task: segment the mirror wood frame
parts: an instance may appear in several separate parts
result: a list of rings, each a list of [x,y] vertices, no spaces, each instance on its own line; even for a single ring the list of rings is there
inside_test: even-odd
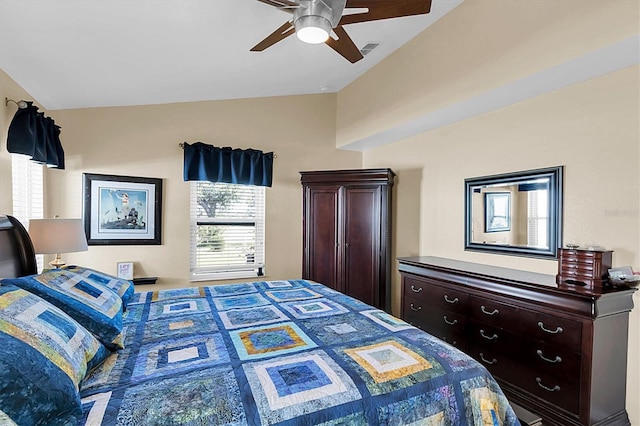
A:
[[[551,259],[557,259],[558,253],[558,248],[562,246],[563,189],[563,166],[552,167],[465,179],[465,250],[499,254]],[[516,184],[544,178],[549,179],[548,210],[549,223],[547,234],[548,247],[543,248],[515,245],[486,243],[472,241],[473,212],[472,199],[474,188],[511,183]]]

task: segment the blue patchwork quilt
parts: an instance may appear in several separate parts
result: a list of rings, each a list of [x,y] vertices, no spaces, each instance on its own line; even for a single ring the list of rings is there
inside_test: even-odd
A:
[[[115,352],[83,382],[81,393],[84,414],[83,425],[465,425],[518,425],[518,420],[496,382],[483,366],[458,350],[422,331],[388,314],[317,283],[302,280],[247,283],[135,293],[125,314],[125,349]]]

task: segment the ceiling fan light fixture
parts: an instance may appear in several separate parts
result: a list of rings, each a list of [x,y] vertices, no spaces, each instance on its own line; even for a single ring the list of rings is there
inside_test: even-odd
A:
[[[309,16],[302,16],[295,21],[296,36],[303,42],[311,44],[318,44],[323,43],[328,39],[332,27],[330,21],[321,16],[313,15]]]

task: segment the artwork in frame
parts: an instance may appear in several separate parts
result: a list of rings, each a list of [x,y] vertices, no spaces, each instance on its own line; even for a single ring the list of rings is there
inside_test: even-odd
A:
[[[510,193],[506,192],[487,192],[485,195],[485,233],[510,231],[511,214],[510,213]]]
[[[118,262],[117,265],[117,277],[122,279],[129,280],[133,280],[134,270],[134,266],[133,262]]]
[[[162,179],[153,178],[107,175],[84,173],[84,192],[83,219],[88,245],[161,245]]]

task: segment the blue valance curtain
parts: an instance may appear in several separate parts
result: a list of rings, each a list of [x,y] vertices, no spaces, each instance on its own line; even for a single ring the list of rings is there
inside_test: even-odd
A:
[[[184,150],[184,181],[195,180],[264,186],[272,187],[273,162],[274,156],[272,152],[266,153],[252,149],[235,149],[228,147],[221,148],[199,142],[189,144],[185,142],[182,146]]]
[[[60,127],[55,124],[54,120],[49,117],[45,117],[43,113],[38,111],[38,107],[34,106],[32,102],[24,102],[27,106],[17,110],[9,126],[7,138],[7,150],[11,153],[24,154],[30,156],[31,160],[47,165],[49,167],[61,169],[65,169],[64,152],[60,139]]]

